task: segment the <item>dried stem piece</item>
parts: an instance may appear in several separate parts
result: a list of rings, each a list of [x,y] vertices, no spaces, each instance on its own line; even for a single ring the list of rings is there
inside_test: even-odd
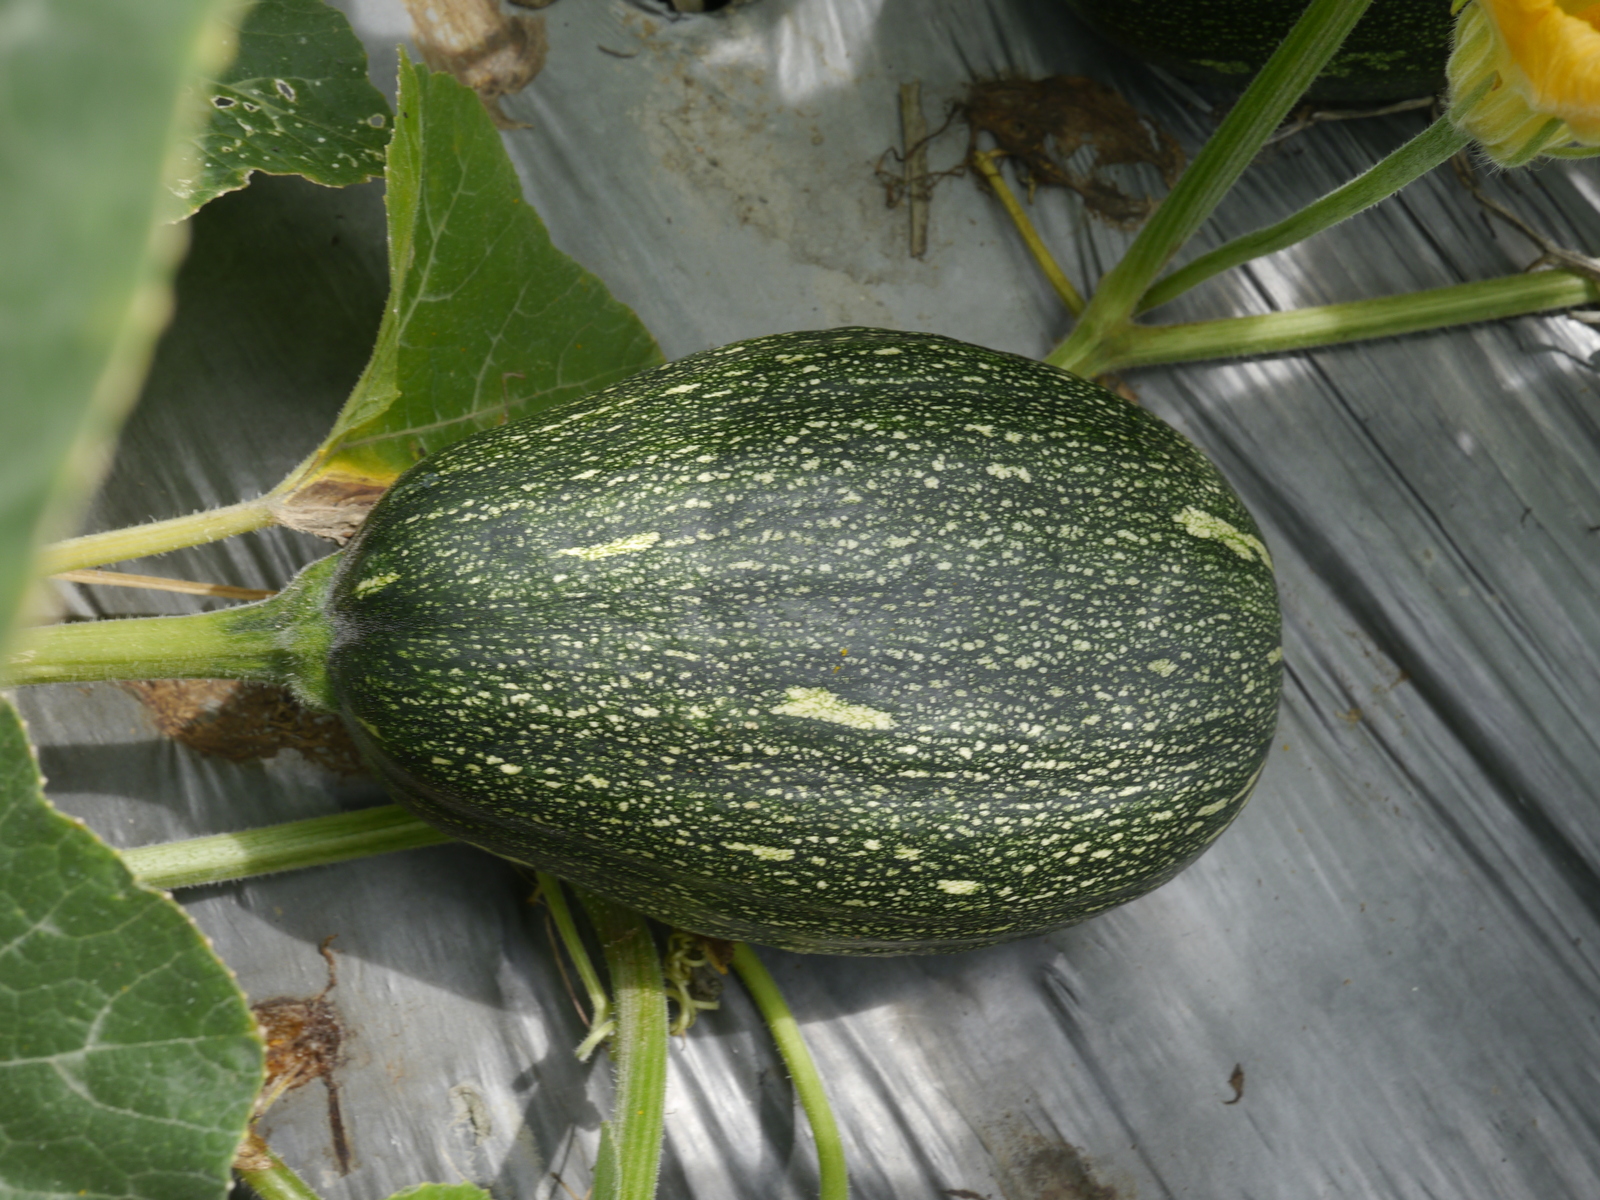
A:
[[[926,254],[929,214],[928,158],[927,154],[928,128],[922,105],[920,81],[900,85],[899,97],[903,144],[905,148],[903,167],[904,192],[907,198],[910,220],[910,256],[921,260]]]
[[[247,588],[211,583],[93,569],[85,569],[59,573],[53,577],[68,582],[94,585],[136,588],[241,600],[261,600],[276,594],[272,590]]]

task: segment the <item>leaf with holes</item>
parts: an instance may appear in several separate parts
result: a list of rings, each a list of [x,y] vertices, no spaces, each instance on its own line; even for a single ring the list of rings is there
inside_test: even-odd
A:
[[[262,1046],[246,1000],[198,930],[167,895],[137,884],[112,849],[47,803],[21,722],[10,705],[0,702],[0,1196],[77,1196],[125,1200],[219,1200],[228,1186],[230,1161],[243,1135],[262,1074]]]
[[[346,186],[382,174],[392,118],[386,99],[368,80],[366,54],[344,15],[319,0],[257,0],[238,28],[238,52],[230,68],[201,85],[211,106],[210,123],[196,139],[193,166],[173,188],[192,210],[223,193],[243,187],[253,171],[301,175],[328,186]]]

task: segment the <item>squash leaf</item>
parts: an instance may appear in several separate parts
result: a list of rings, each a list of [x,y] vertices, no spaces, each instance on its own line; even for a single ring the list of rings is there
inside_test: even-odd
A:
[[[122,1200],[221,1200],[235,1150],[245,1130],[263,1071],[262,1043],[246,1000],[185,913],[164,894],[137,884],[115,853],[80,824],[56,812],[45,799],[21,721],[9,703],[0,701],[0,1135],[0,1195],[110,1197]]]
[[[491,1200],[490,1193],[470,1183],[453,1184],[423,1183],[394,1194],[388,1200]]]
[[[477,94],[447,76],[401,59],[397,118],[387,168],[391,290],[373,357],[323,445],[275,491],[282,523],[328,536],[347,535],[373,498],[418,458],[466,435],[611,384],[662,361],[656,342],[631,310],[611,296],[602,283],[554,246],[539,215],[522,199],[521,183]]]
[[[153,341],[169,312],[168,280],[183,243],[182,230],[165,223],[180,213],[165,184],[173,151],[200,124],[198,103],[180,104],[204,71],[217,71],[230,44],[216,18],[233,7],[218,0],[64,0],[60,3],[7,5],[0,45],[0,111],[6,115],[0,145],[0,398],[0,586],[0,641],[9,633],[29,583],[33,547],[46,535],[63,533],[98,477],[107,447],[142,378]]]
[[[258,0],[237,27],[237,54],[229,68],[199,85],[209,108],[209,121],[194,140],[193,170],[174,184],[174,191],[192,210],[223,193],[243,187],[253,171],[302,175],[320,184],[343,187],[382,174],[392,118],[386,98],[368,81],[366,52],[343,14],[319,0]]]

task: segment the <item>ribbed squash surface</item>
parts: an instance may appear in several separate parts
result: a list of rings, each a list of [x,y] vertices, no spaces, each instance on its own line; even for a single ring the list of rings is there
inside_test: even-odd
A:
[[[1106,35],[1132,52],[1189,79],[1243,90],[1307,7],[1308,0],[1065,0],[1066,4]],[[1427,95],[1442,88],[1453,26],[1452,0],[1375,0],[1307,94],[1312,100],[1375,104]]]
[[[335,632],[329,677],[343,712],[399,799],[454,835],[598,890],[687,929],[801,950],[854,953],[950,950],[1016,938],[1077,921],[1154,888],[1196,857],[1236,815],[1260,770],[1274,725],[1280,678],[1279,615],[1268,554],[1250,517],[1211,464],[1172,428],[1108,391],[1035,361],[927,335],[847,329],[767,337],[692,356],[533,419],[477,435],[424,460],[386,495],[345,555],[327,605]]]

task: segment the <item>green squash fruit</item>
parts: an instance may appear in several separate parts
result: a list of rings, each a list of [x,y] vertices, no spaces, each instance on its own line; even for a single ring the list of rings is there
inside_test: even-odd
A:
[[[1192,81],[1244,89],[1304,11],[1308,0],[1065,0],[1068,6],[1109,39],[1138,56]],[[1454,22],[1451,0],[1375,0],[1307,94],[1312,100],[1375,105],[1441,91]]]
[[[1273,730],[1280,682],[1279,616],[1269,557],[1250,516],[1207,460],[1171,427],[1106,390],[1036,361],[922,334],[845,329],[770,336],[691,356],[528,420],[477,434],[419,463],[380,502],[340,562],[322,606],[331,632],[327,686],[396,798],[451,835],[589,887],[685,929],[799,950],[873,954],[963,949],[1065,926],[1151,890],[1195,858],[1237,814],[1260,771]]]

